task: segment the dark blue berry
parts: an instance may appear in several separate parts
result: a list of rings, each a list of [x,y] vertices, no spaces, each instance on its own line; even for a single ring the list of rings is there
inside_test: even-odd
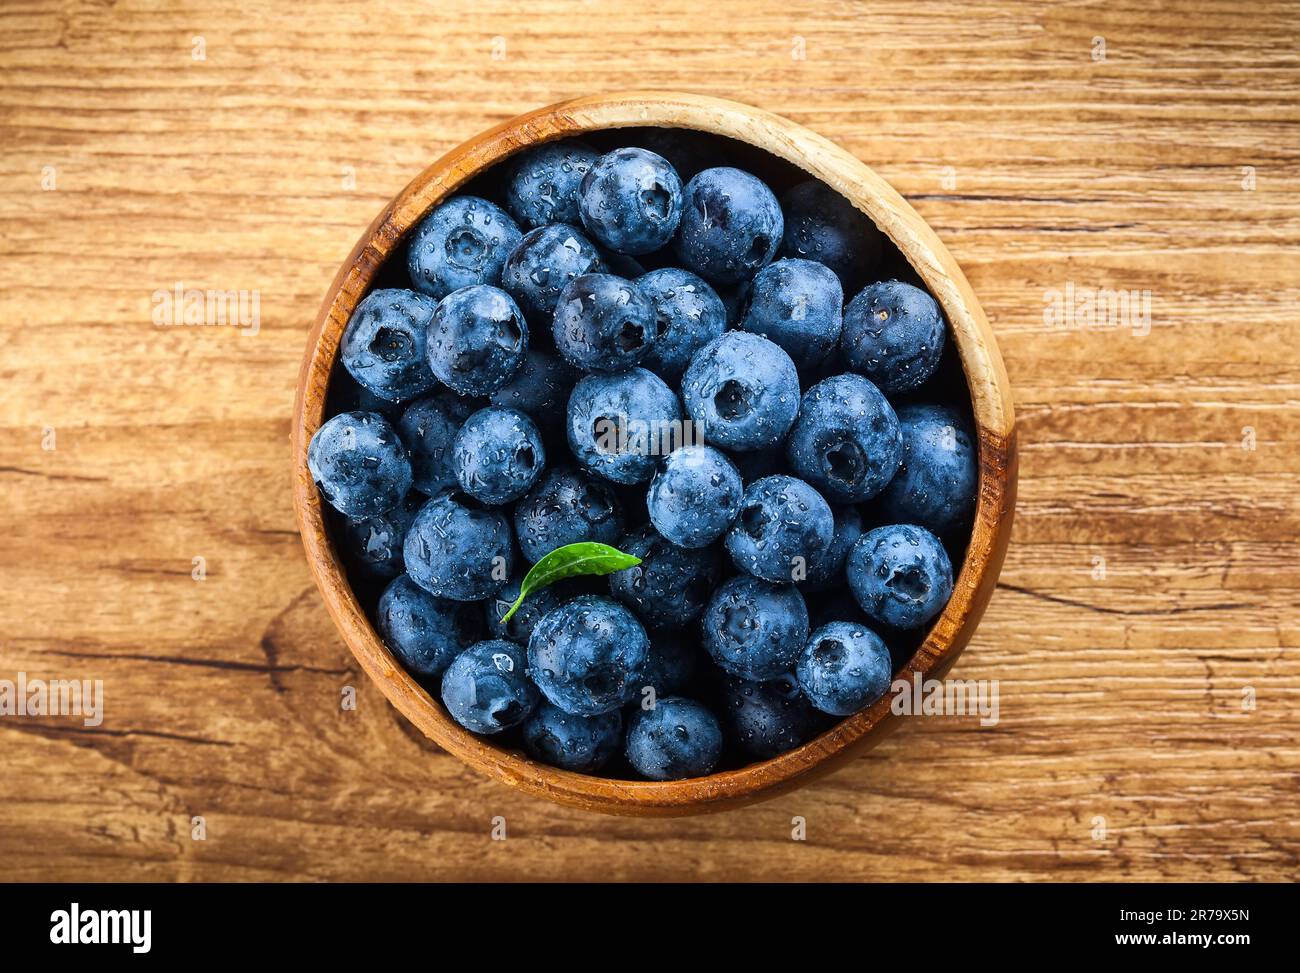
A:
[[[489,201],[474,196],[458,196],[440,205],[421,221],[412,235],[408,253],[408,270],[414,287],[438,300],[456,290],[473,285],[498,283],[505,260],[522,235],[520,229],[506,212]]]
[[[383,289],[371,292],[356,308],[343,334],[339,354],[343,365],[356,381],[376,395],[390,402],[402,402],[423,394],[437,383],[427,361],[426,346],[428,326],[437,304],[427,295],[404,289]]]
[[[787,457],[793,471],[823,492],[829,499],[842,503],[855,503],[871,498],[881,491],[894,475],[901,459],[902,445],[898,421],[893,409],[874,384],[859,375],[847,373],[825,379],[814,386],[803,397],[799,413],[787,441]]]
[[[684,189],[680,228],[675,250],[686,268],[717,284],[736,284],[748,279],[773,259],[781,242],[784,224],[780,206],[770,189],[753,175],[735,168],[720,167],[703,170],[692,178]]]
[[[843,294],[840,282],[833,272],[822,264],[800,259],[782,259],[764,267],[754,278],[749,294],[748,305],[741,326],[745,331],[763,335],[784,349],[799,369],[819,365],[834,348],[841,335]]]
[[[545,615],[534,627],[528,643],[529,673],[548,700],[567,713],[590,716],[611,712],[630,702],[643,683],[649,650],[649,642],[643,626],[629,610],[611,599],[593,595],[582,595],[561,605]]]
[[[552,331],[556,347],[567,362],[583,371],[612,373],[625,370],[644,359],[653,345],[655,337],[654,307],[636,285],[629,280],[609,274],[587,274],[571,280],[561,292],[552,323]]]
[[[360,518],[372,516],[390,510],[402,501],[412,485],[412,471],[406,448],[390,423],[377,413],[347,412],[335,416],[323,423],[313,436],[308,449],[308,467],[322,498],[347,517]]]
[[[620,148],[602,156],[592,167],[582,182],[579,208],[583,224],[598,242],[615,252],[634,255],[650,253],[665,246],[676,232],[682,209],[682,184],[675,170],[662,156],[640,148]]]
[[[527,679],[525,654],[520,646],[506,640],[490,640],[475,644],[454,659],[442,677],[442,699],[450,714],[462,726],[478,734],[495,734],[524,722],[537,706],[540,699],[537,688]]]
[[[849,368],[870,378],[885,393],[895,395],[916,389],[934,373],[939,364],[945,342],[945,324],[937,303],[928,293],[910,284],[892,280],[868,285],[845,307],[843,331],[840,340],[841,353]]]
[[[545,465],[546,456],[538,429],[529,417],[516,410],[492,406],[476,412],[468,418],[453,440],[451,465],[462,489],[484,504],[497,505],[512,502],[524,494],[536,481]]]
[[[834,531],[833,515],[826,501],[808,484],[795,478],[779,474],[756,480],[746,488],[739,516],[726,535],[726,546],[736,566],[743,571],[773,583],[791,583],[805,578],[811,566],[824,556],[830,547]]]
[[[773,679],[791,670],[808,636],[808,615],[804,598],[797,589],[789,585],[776,585],[745,575],[731,578],[716,589],[703,615],[701,626],[704,647],[717,665],[729,674],[752,681]]]
[[[416,516],[404,542],[404,559],[407,572],[417,584],[439,597],[462,601],[473,601],[489,597],[501,589],[509,578],[513,564],[513,549],[509,522],[504,514],[494,510],[479,508],[478,503],[461,493],[447,492],[430,499]]]
[[[480,285],[460,289],[450,294],[439,303],[431,322],[428,341],[428,356],[431,369],[438,379],[461,395],[486,395],[500,388],[518,372],[524,361],[528,344],[528,331],[524,317],[517,304],[505,291],[493,286]]]

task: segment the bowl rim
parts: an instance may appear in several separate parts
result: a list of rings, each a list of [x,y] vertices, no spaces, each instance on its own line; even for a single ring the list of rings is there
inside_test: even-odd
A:
[[[406,234],[429,209],[486,169],[533,145],[595,131],[631,127],[683,128],[738,139],[781,158],[845,196],[889,237],[924,281],[944,311],[967,380],[978,442],[979,490],[971,538],[951,599],[896,679],[941,679],[969,640],[992,593],[1009,540],[1016,485],[1015,427],[1010,387],[994,335],[965,276],[933,230],[889,184],[855,156],[795,122],[754,107],[708,96],[666,91],[627,91],[563,101],[510,119],[457,146],[422,171],[381,210],[338,271],[309,335],[298,381],[292,424],[293,502],[309,568],[332,619],[358,662],[397,710],[444,750],[502,782],[562,804],[611,813],[675,815],[713,811],[774,796],[827,772],[899,723],[890,713],[891,693],[800,747],[768,760],[700,778],[666,782],[619,780],[564,771],[504,749],[461,728],[388,652],[354,594],[326,529],[324,513],[306,462],[307,445],[320,424],[343,330],[383,264],[399,249]]]

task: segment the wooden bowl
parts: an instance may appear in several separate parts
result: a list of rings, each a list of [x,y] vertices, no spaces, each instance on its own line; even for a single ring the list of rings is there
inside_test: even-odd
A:
[[[354,594],[326,528],[321,504],[305,460],[309,441],[323,419],[328,385],[345,325],[407,233],[426,212],[475,177],[526,147],[562,138],[627,127],[683,128],[728,137],[766,151],[835,189],[868,215],[898,248],[943,308],[969,387],[979,446],[979,492],[972,535],[951,599],[899,677],[942,678],[971,637],[994,588],[1010,534],[1016,477],[1016,452],[1011,393],[994,337],[966,278],[936,235],[900,195],[863,163],[827,140],[788,120],[742,104],[696,95],[644,91],[582,98],[527,113],[457,146],[420,174],[389,203],[363,235],[335,277],[309,339],[298,385],[292,433],[295,508],[308,560],[328,610],[357,660],[397,709],[440,746],[481,771],[532,794],[579,808],[629,815],[682,815],[712,811],[765,799],[805,783],[878,741],[897,720],[890,714],[890,694],[806,744],[767,761],[697,779],[671,782],[647,782],[586,776],[540,764],[462,729],[395,660],[375,631]]]

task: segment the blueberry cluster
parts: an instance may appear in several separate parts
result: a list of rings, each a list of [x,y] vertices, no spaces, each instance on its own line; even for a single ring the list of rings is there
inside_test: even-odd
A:
[[[952,592],[974,505],[977,477],[966,390],[953,361],[940,308],[900,260],[872,223],[826,185],[731,167],[720,141],[661,129],[605,153],[578,141],[550,143],[520,155],[483,195],[465,193],[439,204],[412,232],[405,255],[409,286],[380,286],[360,302],[343,334],[329,417],[312,439],[307,459],[353,582],[395,658],[442,700],[453,720],[477,734],[501,734],[538,760],[573,771],[670,781],[781,754],[877,700]],[[562,546],[594,540],[640,560],[608,577],[575,578],[535,591],[510,615],[528,567]]]

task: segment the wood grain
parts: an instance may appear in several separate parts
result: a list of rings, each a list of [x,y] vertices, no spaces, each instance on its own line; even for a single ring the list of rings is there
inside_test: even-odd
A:
[[[0,234],[0,485],[0,673],[105,679],[106,719],[94,732],[71,719],[0,719],[8,787],[0,811],[5,878],[244,879],[453,878],[1294,879],[1298,856],[1300,512],[1297,508],[1300,288],[1299,12],[1293,4],[750,3],[725,21],[697,4],[537,3],[524,22],[511,3],[295,5],[280,12],[216,5],[7,4],[0,13]],[[455,144],[520,112],[567,97],[632,87],[681,88],[757,104],[825,135],[879,171],[922,214],[957,258],[995,329],[1015,393],[1020,452],[1019,506],[1001,586],[953,675],[1001,680],[1001,723],[917,718],[839,774],[770,803],[703,819],[601,819],[515,794],[434,749],[367,683],[328,620],[308,574],[291,513],[288,432],[298,361],[320,299],[360,230],[413,175]],[[260,331],[153,326],[151,294],[174,285],[260,291]],[[1150,330],[1046,327],[1045,296],[1068,285],[1150,291]],[[789,840],[793,816],[807,818],[807,842]],[[357,711],[339,709],[344,685],[357,687]],[[491,841],[492,817],[506,818],[508,840]],[[192,816],[205,817],[207,840],[191,840]],[[206,581],[192,581],[192,558],[206,558]]]

